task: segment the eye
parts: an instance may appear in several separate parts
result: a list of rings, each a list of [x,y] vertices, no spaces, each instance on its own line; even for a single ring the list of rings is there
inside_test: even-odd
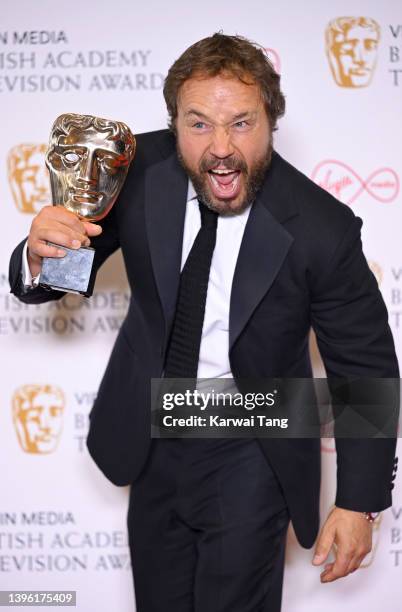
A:
[[[31,408],[26,411],[26,415],[25,416],[28,421],[33,422],[31,421],[38,423],[40,422],[40,413],[42,409],[35,408]]]
[[[36,173],[36,171],[31,168],[31,169],[28,170],[24,172],[23,176],[23,180],[30,181],[34,181]]]
[[[201,128],[205,127],[205,123],[204,123],[200,121],[197,122],[192,126],[198,129],[203,129]]]
[[[123,165],[119,159],[111,156],[106,156],[104,157],[99,157],[98,160],[100,165],[107,171],[111,172],[115,171],[120,167]]]
[[[370,39],[366,39],[364,43],[365,49],[370,51],[377,48],[377,42],[374,40]]]
[[[341,54],[345,55],[347,54],[351,54],[353,51],[355,46],[353,42],[351,41],[349,42],[344,42],[340,50]]]
[[[75,164],[80,160],[80,156],[77,153],[73,152],[67,152],[63,154],[63,160],[69,164]]]
[[[242,128],[247,126],[248,125],[246,121],[244,120],[243,120],[236,122],[234,125],[234,127]]]

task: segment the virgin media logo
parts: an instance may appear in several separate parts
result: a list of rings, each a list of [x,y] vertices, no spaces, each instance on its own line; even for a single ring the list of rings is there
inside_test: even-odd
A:
[[[324,160],[317,165],[313,170],[311,178],[320,186],[346,204],[351,204],[360,197],[364,192],[379,202],[384,203],[388,203],[395,200],[399,192],[399,177],[393,169],[385,167],[374,170],[365,180],[360,176],[349,166],[341,161],[333,160]]]

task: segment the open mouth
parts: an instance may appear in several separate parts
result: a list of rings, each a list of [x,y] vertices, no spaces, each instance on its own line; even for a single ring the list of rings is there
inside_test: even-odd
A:
[[[241,186],[240,176],[242,171],[223,168],[216,168],[208,170],[209,181],[214,195],[218,198],[235,198],[239,194]]]

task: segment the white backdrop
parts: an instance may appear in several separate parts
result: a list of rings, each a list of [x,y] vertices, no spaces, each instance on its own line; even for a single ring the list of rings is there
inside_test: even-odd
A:
[[[0,428],[1,444],[0,551],[0,589],[76,589],[78,611],[134,610],[134,599],[125,528],[128,488],[119,489],[107,482],[89,458],[84,442],[87,429],[87,417],[119,326],[127,309],[128,290],[120,253],[113,255],[98,275],[95,295],[89,300],[70,295],[60,303],[27,307],[10,295],[7,278],[8,258],[15,245],[27,235],[35,211],[48,201],[48,189],[43,171],[43,153],[52,121],[62,112],[86,113],[123,120],[136,132],[164,128],[167,121],[161,86],[169,66],[189,44],[218,30],[241,34],[267,47],[281,74],[288,110],[275,136],[275,146],[283,156],[346,203],[363,219],[364,250],[378,279],[390,313],[390,323],[401,355],[402,263],[400,252],[401,200],[400,194],[402,125],[402,6],[398,0],[335,0],[331,2],[283,0],[279,3],[251,0],[246,3],[204,1],[199,9],[193,3],[116,0],[108,5],[90,0],[81,3],[15,0],[0,7],[0,99],[3,124],[0,147],[1,165],[0,198],[3,223],[0,278],[2,369]],[[283,611],[290,612],[338,611],[341,597],[344,611],[360,609],[375,612],[385,605],[396,611],[402,600],[402,492],[396,484],[393,507],[387,510],[375,532],[375,546],[361,570],[332,584],[321,585],[319,575],[322,569],[311,566],[312,552],[300,548],[289,530],[284,588]],[[378,24],[376,43],[365,49],[370,57],[365,87],[342,86],[335,81],[325,52],[325,32],[329,21],[342,16],[368,17]],[[40,396],[52,399],[53,411],[32,423],[32,430],[49,427],[49,436],[28,447],[19,436],[18,408]],[[323,520],[334,501],[336,459],[331,442],[325,441],[322,454],[323,468],[321,511]]]

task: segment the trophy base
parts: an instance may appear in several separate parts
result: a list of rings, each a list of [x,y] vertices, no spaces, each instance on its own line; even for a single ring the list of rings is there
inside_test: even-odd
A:
[[[81,247],[78,249],[73,249],[50,242],[47,242],[48,245],[55,246],[62,249],[67,253],[63,258],[53,257],[44,257],[38,285],[47,289],[53,289],[66,292],[80,294],[88,297],[92,296],[95,279],[95,272],[93,268],[93,262],[95,253],[95,249],[88,247]]]

